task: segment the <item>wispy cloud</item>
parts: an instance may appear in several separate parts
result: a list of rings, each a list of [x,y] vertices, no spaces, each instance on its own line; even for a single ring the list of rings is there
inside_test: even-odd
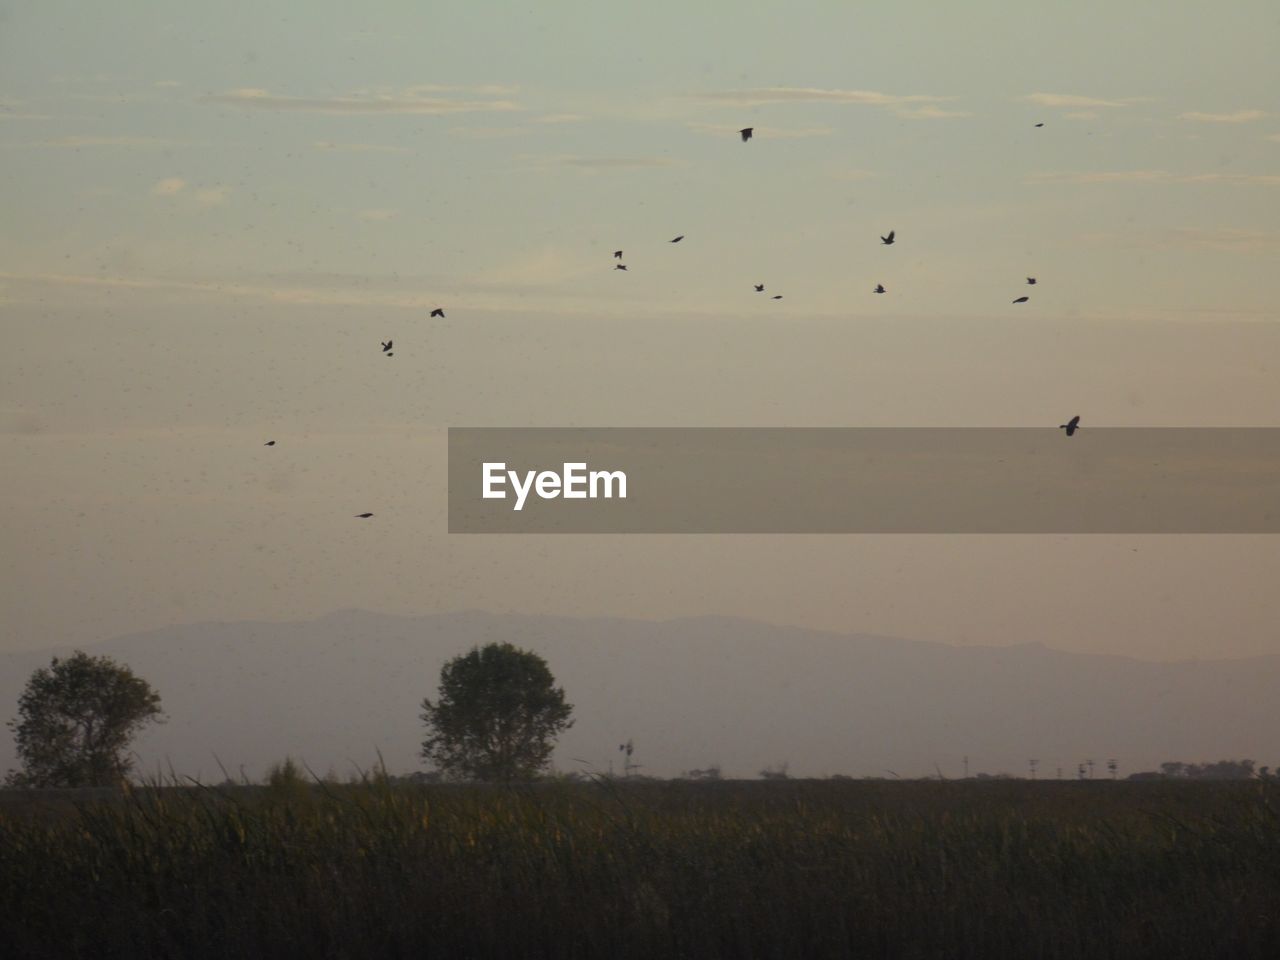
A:
[[[12,281],[15,295],[11,302],[46,302],[50,290],[89,291],[106,289],[135,291],[141,294],[176,297],[178,302],[188,302],[195,298],[237,298],[284,305],[320,306],[362,306],[426,311],[440,304],[440,290],[431,291],[370,289],[367,278],[350,279],[348,286],[336,287],[279,285],[271,282],[244,282],[79,275],[49,273],[19,274],[0,272],[0,281]],[[501,310],[544,311],[599,316],[617,297],[603,303],[598,298],[563,295],[554,290],[558,282],[581,275],[582,271],[570,265],[558,251],[532,255],[523,262],[514,262],[488,276],[478,277],[454,291],[466,290],[466,307],[473,310]],[[543,295],[537,303],[530,300],[529,295],[535,291]]]
[[[0,273],[0,278],[14,281],[73,288],[82,287],[199,294],[222,296],[245,297],[280,303],[349,305],[356,304],[407,306],[425,306],[431,298],[408,295],[381,295],[365,290],[338,290],[310,287],[287,287],[229,282],[130,277],[119,277],[49,273],[27,274]]]
[[[1069,111],[1061,115],[1066,119],[1084,121],[1097,119],[1100,115],[1097,111],[1089,110],[1080,110],[1078,111]]]
[[[1021,99],[1042,106],[1052,108],[1122,108],[1138,102],[1142,102],[1147,98],[1126,98],[1118,100],[1111,100],[1068,94],[1059,94],[1038,92],[1025,96]]]
[[[1243,123],[1258,120],[1270,116],[1267,112],[1255,109],[1246,109],[1230,113],[1219,114],[1196,112],[1187,112],[1179,115],[1179,119],[1198,122],[1219,123]]]
[[[580,168],[594,170],[651,168],[677,165],[676,161],[670,159],[658,157],[589,157],[567,156],[560,159],[566,165]]]
[[[1280,249],[1280,233],[1238,228],[1225,228],[1180,227],[1168,230],[1166,236],[1167,242],[1180,246],[1190,246],[1236,252],[1260,252]]]
[[[1219,173],[1187,174],[1177,174],[1163,170],[1135,170],[1131,171],[1066,172],[1049,172],[1033,173],[1024,178],[1024,182],[1032,184],[1082,184],[1127,183],[1172,184],[1217,183],[1251,184],[1273,186],[1280,186],[1280,175]]]
[[[329,152],[379,152],[396,153],[411,152],[409,148],[391,145],[366,143],[343,143],[328,141],[316,141],[313,145],[314,149]]]
[[[805,138],[830,135],[834,132],[833,128],[825,127],[787,128],[769,127],[754,127],[753,137],[761,139],[788,139]],[[694,132],[723,137],[738,137],[741,128],[728,124],[713,124],[694,121],[686,121],[685,126]]]
[[[678,161],[662,157],[614,157],[602,156],[593,157],[570,155],[543,156],[523,155],[518,159],[532,166],[542,168],[565,166],[589,172],[601,172],[640,169],[662,168],[683,165]]]
[[[186,181],[181,178],[175,177],[160,180],[154,184],[150,191],[153,196],[172,196],[177,194],[183,190],[186,186]]]
[[[315,307],[373,307],[425,312],[442,303],[442,294],[460,312],[490,311],[536,313],[558,316],[570,314],[585,317],[618,316],[633,320],[637,313],[650,316],[695,317],[739,317],[737,310],[726,311],[720,300],[692,303],[681,300],[663,302],[644,295],[630,295],[610,283],[608,296],[576,292],[572,280],[601,271],[599,262],[581,265],[574,255],[556,250],[532,253],[486,275],[450,280],[447,292],[434,282],[419,289],[404,289],[405,277],[392,283],[391,278],[352,277],[339,287],[280,284],[275,276],[251,280],[191,280],[46,273],[16,274],[0,271],[0,281],[12,281],[10,302],[49,304],[55,296],[72,303],[76,297],[97,297],[99,289],[127,290],[181,304],[206,300],[243,299],[273,304]],[[842,303],[827,309],[811,309],[811,314],[847,317],[847,305]]]
[[[961,111],[948,111],[933,105],[925,105],[920,107],[898,108],[894,110],[895,114],[901,117],[909,119],[946,119],[972,117],[972,113]]]
[[[202,210],[224,205],[232,188],[225,186],[195,188],[188,190],[188,182],[178,176],[159,180],[150,190],[151,196],[162,197],[184,197],[187,206]]]
[[[195,204],[198,208],[205,209],[223,205],[227,202],[230,191],[230,187],[199,188],[194,192],[193,199]]]
[[[273,94],[261,88],[241,88],[221,94],[206,95],[199,98],[202,102],[230,105],[253,109],[343,114],[396,114],[439,115],[491,111],[512,111],[520,109],[515,102],[505,99],[457,99],[434,95],[438,93],[455,92],[461,88],[430,86],[418,86],[394,92],[372,91],[337,97],[301,97]],[[511,88],[478,87],[465,89],[470,95],[493,96],[499,91],[507,92]]]
[[[501,84],[461,85],[419,84],[403,88],[404,95],[416,96],[439,93],[465,93],[488,96],[514,96],[520,92],[519,85]],[[397,88],[383,87],[373,87],[358,92],[379,95],[389,95],[395,92]]]
[[[67,148],[98,147],[156,148],[161,149],[188,145],[187,141],[179,141],[162,138],[121,136],[68,136],[64,137],[29,142],[21,145],[28,147],[44,147]]]
[[[499,266],[469,278],[469,282],[482,287],[514,287],[523,289],[552,286],[584,277],[600,271],[600,265],[597,260],[583,255],[578,250],[569,250],[554,246],[545,246],[519,255]]]
[[[575,123],[585,121],[587,118],[583,115],[571,113],[559,113],[555,114],[550,114],[534,118],[533,122],[548,124]]]
[[[0,120],[29,120],[52,119],[51,115],[30,112],[26,110],[23,101],[8,99],[0,99]]]
[[[912,103],[934,103],[957,99],[953,97],[926,95],[897,95],[876,91],[785,87],[773,87],[688,94],[689,98],[712,103],[730,103],[746,106],[786,103],[824,102],[881,106],[894,106]]]
[[[472,126],[468,127],[452,127],[447,131],[450,136],[465,139],[500,139],[520,136],[528,134],[528,129],[520,126],[499,127],[487,126]]]

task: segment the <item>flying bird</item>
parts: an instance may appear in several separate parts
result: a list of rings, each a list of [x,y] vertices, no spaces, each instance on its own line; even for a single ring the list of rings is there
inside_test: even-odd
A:
[[[276,441],[272,440],[267,442],[263,445],[268,446],[274,446],[276,443]]]
[[[1029,296],[1023,296],[1011,302],[1015,304],[1022,303],[1029,301]]]
[[[430,312],[430,317],[436,317],[445,318],[445,314],[442,308],[435,308]]]
[[[614,270],[620,270],[625,271],[629,268],[624,264],[616,264]]]
[[[684,235],[680,235],[668,242],[672,243],[677,243],[684,239]]]
[[[875,288],[874,292],[878,294],[882,294],[886,292],[886,290],[882,284],[877,284],[876,288]]]
[[[740,130],[741,139],[744,143],[751,139],[754,127],[748,127]]]
[[[776,295],[771,298],[771,299],[776,300],[780,300],[783,298],[782,295]]]
[[[754,284],[754,288],[756,292],[764,292],[764,284]]]
[[[881,236],[882,243],[885,245],[892,245],[895,241],[895,231],[891,230],[887,236]]]
[[[1036,127],[1039,128],[1044,126],[1044,122],[1040,122],[1033,125]]]
[[[380,342],[382,347],[382,352],[387,353],[392,349],[393,344],[393,340],[389,340],[385,342]]]
[[[1068,437],[1072,436],[1079,426],[1080,416],[1077,415],[1073,417],[1065,424],[1060,425],[1059,428],[1065,430]]]
[[[1026,281],[1028,285],[1035,285],[1037,282],[1037,278],[1033,277],[1026,277]]]
[[[374,516],[374,514],[370,512],[366,512],[355,516],[356,518],[360,518],[365,519],[370,518]]]
[[[623,252],[622,250],[615,250],[612,256],[616,259],[621,259]]]

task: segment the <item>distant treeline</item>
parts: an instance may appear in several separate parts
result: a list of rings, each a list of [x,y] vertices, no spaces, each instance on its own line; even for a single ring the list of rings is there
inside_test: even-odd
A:
[[[1212,780],[1273,779],[1280,777],[1280,769],[1273,773],[1270,767],[1265,765],[1255,769],[1255,761],[1248,759],[1242,760],[1222,760],[1206,763],[1185,763],[1177,761],[1171,761],[1161,764],[1159,771],[1149,771],[1130,774],[1129,780],[1179,779]]]

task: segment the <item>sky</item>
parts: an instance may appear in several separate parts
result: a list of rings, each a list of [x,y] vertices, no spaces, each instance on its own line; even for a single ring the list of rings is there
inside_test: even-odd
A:
[[[1280,11],[1271,2],[1032,5],[888,3],[379,3],[0,2],[0,428],[1,650],[88,644],[137,630],[206,620],[303,619],[350,607],[405,614],[464,609],[654,619],[711,613],[960,644],[1044,643],[1064,649],[1166,659],[1278,654],[1280,543],[1272,536],[449,536],[446,523],[445,432],[449,426],[1039,426],[1080,414],[1084,426],[1280,426],[1277,256],[1280,252]]]

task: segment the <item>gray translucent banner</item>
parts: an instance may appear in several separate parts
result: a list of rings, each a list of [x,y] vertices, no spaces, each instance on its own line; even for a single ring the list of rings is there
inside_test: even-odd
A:
[[[450,428],[449,433],[449,532],[464,533],[1280,533],[1280,428],[1090,428],[1086,423],[1070,438],[1059,428]]]

